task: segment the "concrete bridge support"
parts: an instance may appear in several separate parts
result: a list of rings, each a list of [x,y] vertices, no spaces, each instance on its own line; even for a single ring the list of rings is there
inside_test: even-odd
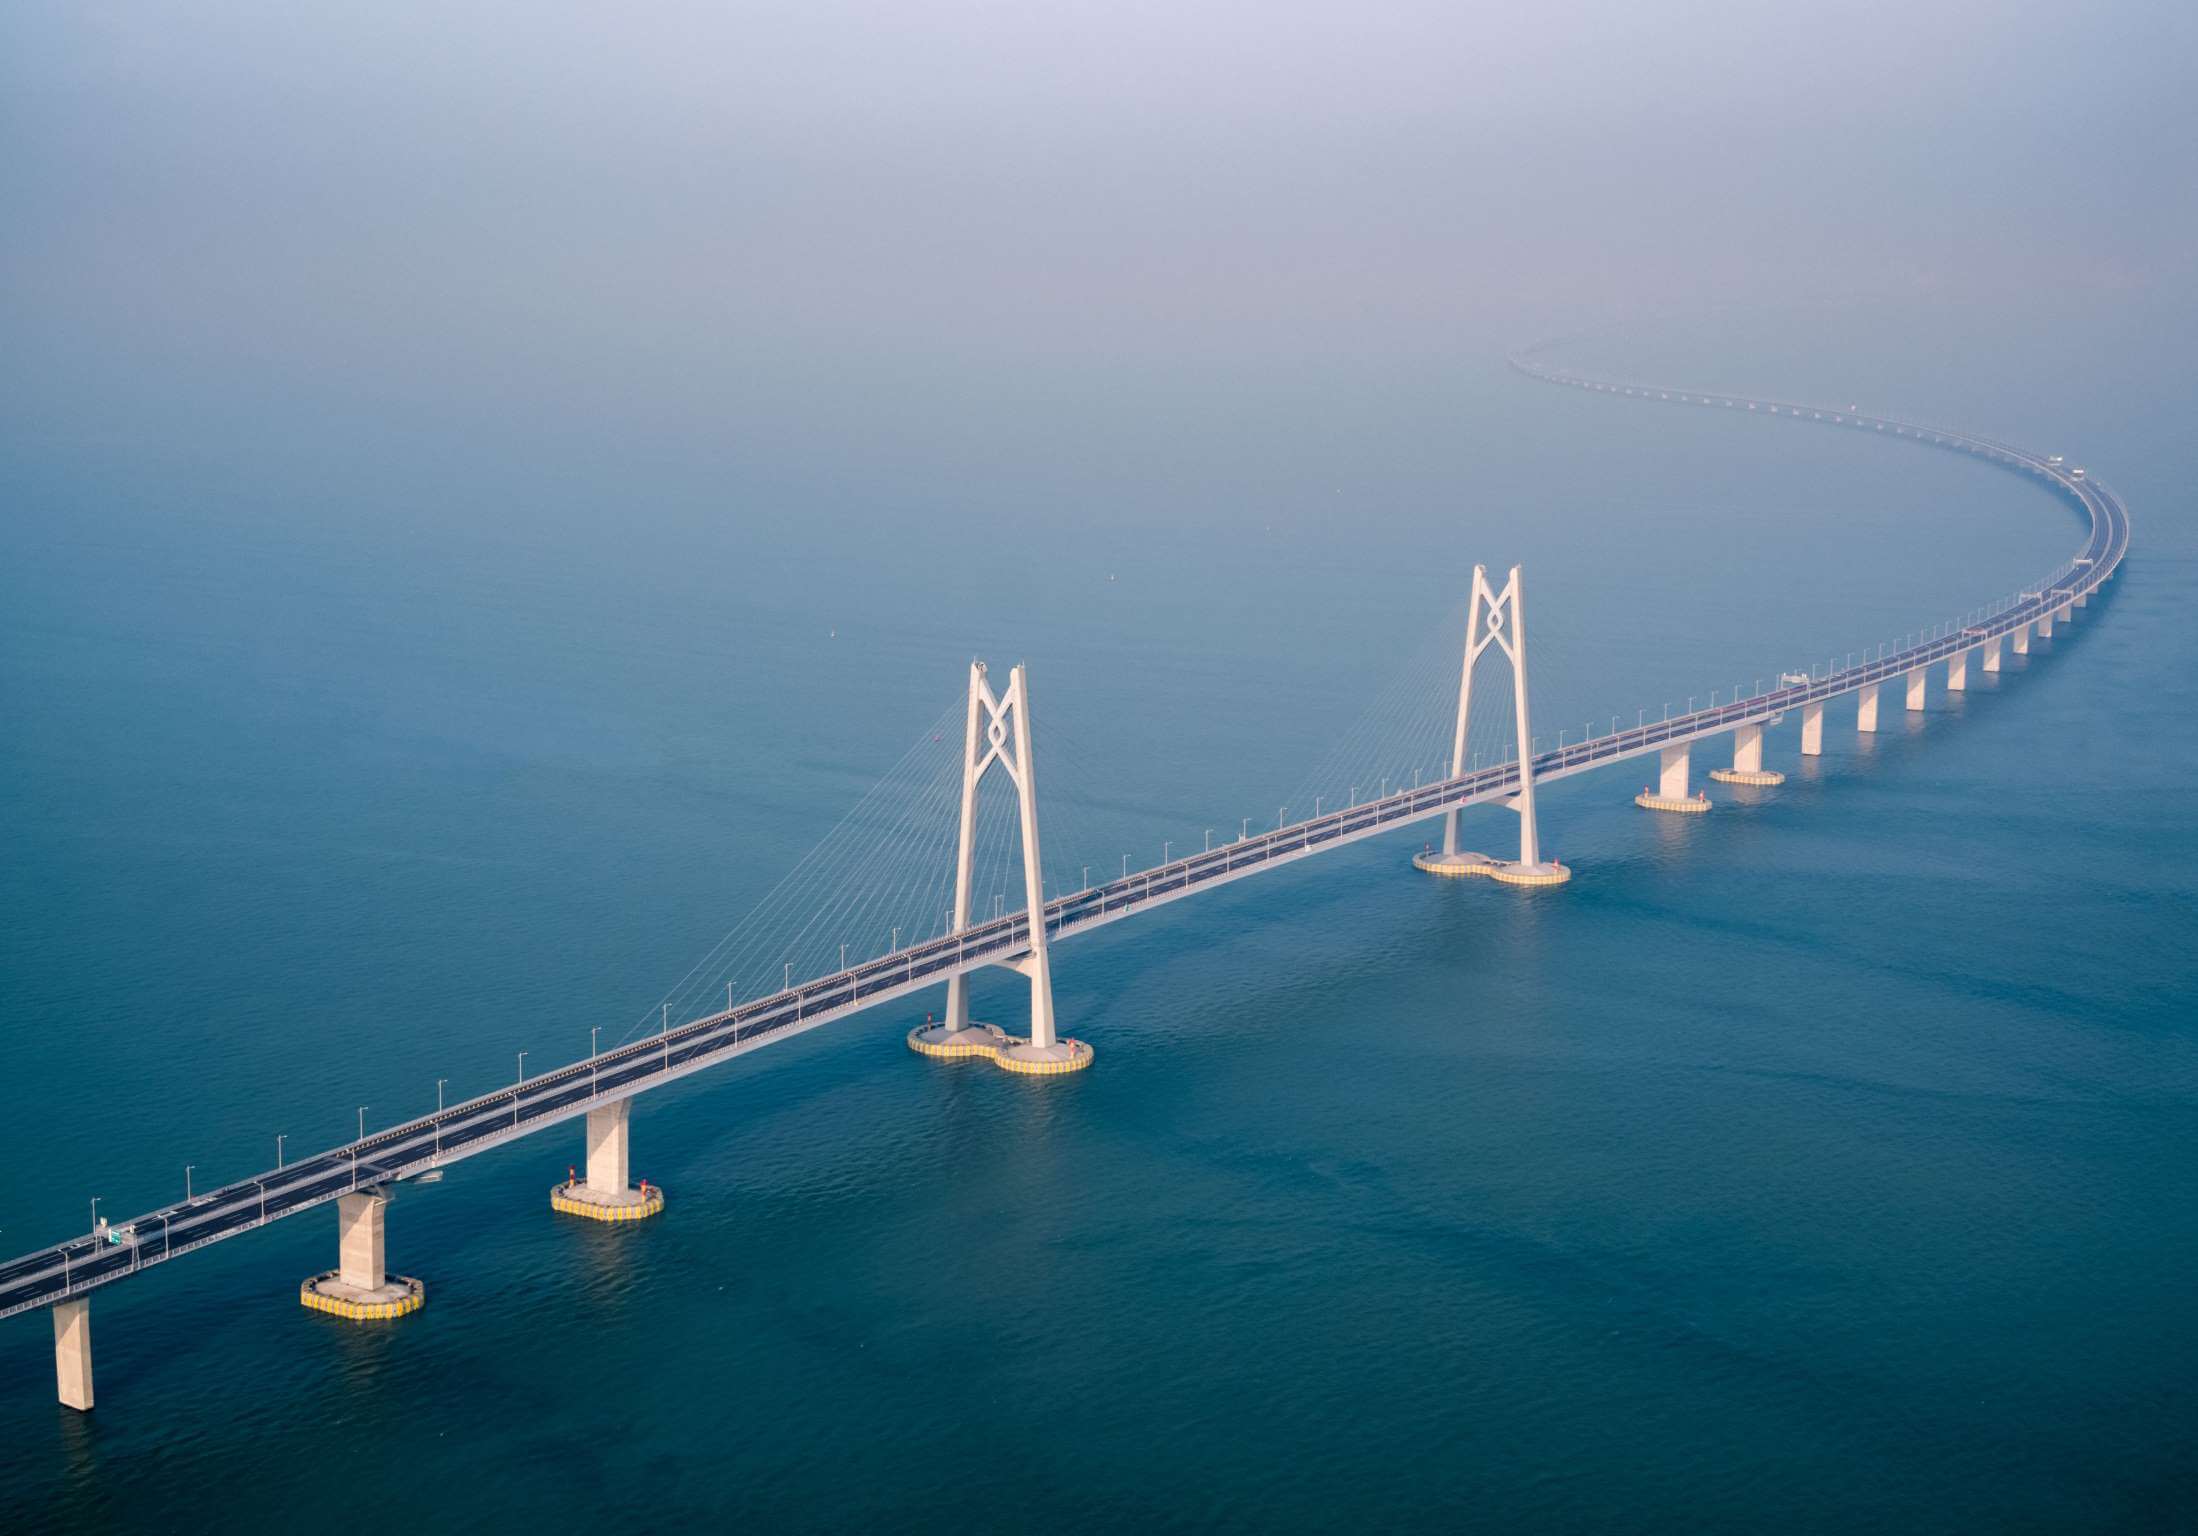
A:
[[[380,1320],[406,1315],[424,1304],[424,1284],[415,1278],[388,1274],[385,1263],[385,1212],[391,1197],[386,1186],[371,1186],[339,1197],[337,1207],[339,1230],[339,1268],[307,1279],[300,1287],[300,1301],[310,1309],[355,1321]]]
[[[1016,794],[1027,906],[1028,950],[997,962],[1026,976],[1030,984],[1031,1033],[1027,1039],[1010,1036],[995,1026],[974,1022],[968,1016],[967,973],[957,973],[948,980],[945,1021],[911,1029],[906,1042],[918,1054],[940,1057],[986,1056],[1006,1070],[1027,1075],[1054,1075],[1081,1070],[1093,1060],[1092,1048],[1080,1040],[1059,1038],[1056,1031],[1035,794],[1035,767],[1027,674],[1022,665],[1011,668],[1007,690],[995,694],[982,661],[971,664],[963,756],[964,768],[952,919],[955,933],[968,927],[977,796],[988,773],[997,764]]]
[[[1907,676],[1905,706],[1909,712],[1923,712],[1926,706],[1926,668],[1918,667],[1911,670]]]
[[[89,1310],[89,1296],[60,1301],[53,1306],[53,1318],[58,1397],[62,1405],[81,1411],[90,1411],[94,1405]]]
[[[1705,794],[1689,794],[1690,744],[1682,743],[1664,747],[1661,752],[1659,782],[1653,791],[1646,789],[1634,798],[1642,808],[1685,814],[1701,814],[1711,807]]]
[[[2027,655],[2030,650],[2031,626],[2026,623],[2012,631],[2011,648],[2014,655]]]
[[[1858,693],[1858,711],[1857,728],[1860,733],[1875,733],[1878,729],[1878,709],[1881,684],[1872,683]]]
[[[1802,705],[1800,753],[1805,756],[1822,755],[1823,716],[1824,706],[1822,700]]]
[[[1759,723],[1739,727],[1735,732],[1733,761],[1730,769],[1712,769],[1709,777],[1719,782],[1760,787],[1774,786],[1784,782],[1784,775],[1776,771],[1765,770],[1762,765],[1763,727]]]
[[[2075,603],[2071,601],[2062,605],[2058,612],[2058,621],[2065,624],[2071,622]]]
[[[1466,644],[1462,663],[1450,774],[1455,779],[1466,772],[1465,749],[1470,714],[1472,674],[1479,655],[1493,644],[1511,661],[1515,739],[1527,746],[1520,756],[1517,792],[1508,803],[1519,816],[1519,857],[1509,863],[1486,854],[1464,851],[1459,847],[1460,809],[1453,808],[1445,815],[1443,845],[1439,854],[1430,849],[1414,856],[1414,867],[1441,876],[1484,876],[1502,883],[1530,886],[1560,885],[1571,878],[1570,870],[1557,860],[1543,860],[1539,846],[1531,755],[1532,738],[1526,679],[1522,568],[1512,566],[1501,594],[1495,591],[1482,565],[1473,570]]]
[[[630,1115],[632,1100],[628,1096],[590,1110],[586,1117],[586,1159],[584,1180],[572,1179],[551,1191],[552,1209],[601,1221],[627,1221],[655,1215],[664,1208],[664,1191],[644,1181],[637,1187],[629,1183]]]
[[[1957,651],[1947,662],[1947,688],[1949,692],[1960,692],[1966,690],[1966,680],[1970,650]]]
[[[2048,610],[2038,618],[2036,627],[2038,639],[2051,639],[2053,635],[2055,616],[2053,610]]]

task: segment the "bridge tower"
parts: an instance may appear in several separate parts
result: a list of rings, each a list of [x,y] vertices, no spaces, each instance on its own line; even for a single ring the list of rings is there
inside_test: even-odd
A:
[[[948,981],[945,1019],[910,1031],[907,1043],[920,1054],[938,1057],[986,1056],[1008,1071],[1047,1076],[1088,1067],[1094,1054],[1088,1043],[1057,1036],[1044,909],[1045,904],[1035,791],[1035,769],[1027,673],[1020,663],[1010,671],[1007,690],[995,693],[982,660],[971,662],[963,754],[963,777],[951,928],[957,936],[969,930],[974,835],[979,793],[996,764],[1015,793],[1026,896],[1025,947],[979,963],[996,963],[1023,974],[1030,982],[1030,1035],[1026,1040],[968,1017],[968,970],[957,968]]]
[[[1500,594],[1491,586],[1484,566],[1474,566],[1450,768],[1453,781],[1465,775],[1474,665],[1488,646],[1495,645],[1510,662],[1515,728],[1518,746],[1517,789],[1508,805],[1520,816],[1520,852],[1515,863],[1459,849],[1460,808],[1454,807],[1445,814],[1442,851],[1415,855],[1415,867],[1442,876],[1482,875],[1513,885],[1555,885],[1571,879],[1571,871],[1561,863],[1541,858],[1535,809],[1531,733],[1527,689],[1521,567],[1513,566]]]

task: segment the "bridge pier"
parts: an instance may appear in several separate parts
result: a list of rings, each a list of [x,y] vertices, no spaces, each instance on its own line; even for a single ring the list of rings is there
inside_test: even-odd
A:
[[[2072,622],[2073,610],[2075,602],[2065,602],[2058,611],[2057,620],[2064,624]]]
[[[89,1309],[90,1297],[82,1296],[57,1302],[52,1306],[58,1398],[63,1406],[88,1412],[94,1405]]]
[[[1742,725],[1735,731],[1733,763],[1729,769],[1713,769],[1709,774],[1717,782],[1763,787],[1784,783],[1784,773],[1764,769],[1762,765],[1763,728],[1761,724]]]
[[[1569,881],[1572,871],[1560,862],[1541,858],[1535,809],[1530,718],[1525,670],[1522,567],[1512,567],[1501,595],[1488,582],[1485,567],[1474,566],[1450,772],[1453,780],[1466,773],[1465,748],[1470,711],[1472,673],[1478,656],[1493,643],[1511,661],[1516,739],[1527,747],[1520,754],[1517,792],[1508,804],[1520,817],[1519,858],[1509,862],[1459,848],[1460,808],[1454,807],[1445,814],[1443,850],[1422,852],[1412,858],[1415,868],[1440,876],[1484,876],[1506,884],[1540,887]],[[1508,613],[1509,635],[1504,632]]]
[[[1907,674],[1905,705],[1908,712],[1923,712],[1926,707],[1926,668],[1918,666]]]
[[[1802,710],[1800,754],[1807,756],[1822,755],[1822,727],[1824,706],[1822,700],[1804,704]]]
[[[1022,664],[1010,669],[1008,689],[996,695],[989,683],[984,662],[972,661],[963,753],[964,770],[952,920],[956,934],[968,927],[976,799],[987,773],[996,763],[1009,780],[1017,798],[1027,912],[1028,949],[993,961],[1028,977],[1031,990],[1031,1035],[1025,1040],[968,1019],[966,972],[957,972],[948,979],[946,1020],[910,1030],[906,1044],[917,1054],[946,1058],[986,1056],[1005,1070],[1026,1075],[1058,1075],[1088,1068],[1095,1054],[1088,1043],[1056,1036],[1036,804],[1028,680]]]
[[[2027,655],[2030,650],[2031,627],[2027,622],[2011,632],[2011,648],[2014,655]]]
[[[1947,688],[1949,692],[1957,692],[1966,691],[1966,679],[1970,650],[1964,649],[1955,653],[1949,658],[1947,666]]]
[[[1705,794],[1689,792],[1690,744],[1682,743],[1665,747],[1661,750],[1659,783],[1654,791],[1645,788],[1635,799],[1636,804],[1648,809],[1685,814],[1699,814],[1707,811],[1711,806]]]
[[[389,1319],[418,1310],[424,1303],[424,1284],[416,1278],[388,1274],[385,1263],[385,1212],[391,1196],[387,1186],[371,1186],[339,1197],[337,1207],[339,1230],[339,1268],[308,1278],[300,1286],[300,1301],[307,1308],[354,1321]]]
[[[586,1156],[584,1181],[571,1179],[551,1191],[550,1202],[553,1210],[606,1222],[642,1219],[663,1211],[664,1191],[643,1181],[637,1188],[629,1183],[630,1120],[631,1096],[591,1109],[585,1118]]]
[[[2038,639],[2051,639],[2053,635],[2055,616],[2053,610],[2048,610],[2039,616],[2036,626]]]
[[[1858,693],[1858,707],[1857,730],[1862,733],[1875,733],[1878,729],[1878,710],[1881,685],[1873,682]]]

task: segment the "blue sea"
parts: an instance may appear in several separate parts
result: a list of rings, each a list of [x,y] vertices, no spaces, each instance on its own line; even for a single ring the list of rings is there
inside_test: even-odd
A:
[[[611,1230],[552,1216],[545,1192],[582,1153],[577,1125],[463,1163],[390,1207],[390,1264],[427,1282],[426,1310],[390,1327],[347,1326],[298,1307],[298,1279],[335,1262],[334,1216],[313,1211],[97,1293],[93,1414],[57,1407],[45,1316],[0,1324],[0,1529],[32,1531],[566,1530],[2170,1532],[2198,1527],[2198,845],[2192,321],[2140,294],[2029,315],[1918,300],[1615,324],[1569,345],[1577,366],[1922,415],[2078,457],[2130,502],[2134,550],[2111,592],[2025,658],[1862,739],[1835,706],[1821,759],[1799,759],[1794,720],[1768,742],[1786,784],[1684,819],[1637,810],[1639,764],[1546,787],[1541,836],[1576,878],[1544,892],[1417,876],[1418,832],[1326,855],[1062,945],[1052,957],[1062,1029],[1096,1046],[1092,1071],[1048,1081],[912,1057],[891,1007],[787,1042],[638,1102],[634,1170],[670,1192],[662,1218]],[[296,1154],[504,1083],[629,1029],[956,700],[972,656],[1031,673],[1043,816],[1112,831],[1133,868],[1281,807],[1403,664],[1449,645],[1472,565],[1526,570],[1536,730],[1603,724],[1902,636],[2044,575],[2080,537],[2073,513],[2029,482],[1902,443],[1548,389],[1502,363],[1532,332],[1486,330],[1320,354],[963,358],[937,389],[922,357],[810,379],[708,425],[623,411],[597,431],[504,408],[453,418],[408,401],[124,390],[101,420],[56,413],[0,427],[0,1252],[17,1253],[139,1211]],[[1022,982],[980,980],[978,1014],[1020,1028]],[[1510,814],[1471,812],[1466,842],[1507,852]]]

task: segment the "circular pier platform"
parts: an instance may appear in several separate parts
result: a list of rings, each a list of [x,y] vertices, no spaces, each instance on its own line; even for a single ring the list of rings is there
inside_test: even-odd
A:
[[[1635,797],[1635,804],[1647,809],[1682,814],[1702,814],[1711,810],[1711,803],[1705,794],[1698,792],[1689,798],[1669,797],[1645,791]]]
[[[1758,787],[1770,787],[1782,784],[1786,777],[1784,773],[1772,770],[1745,770],[1718,768],[1710,770],[1709,777],[1714,781],[1735,785]]]
[[[300,1302],[306,1308],[353,1321],[376,1321],[396,1318],[419,1310],[424,1304],[424,1283],[417,1278],[389,1275],[383,1286],[368,1291],[342,1282],[339,1271],[334,1270],[311,1277],[300,1284]]]
[[[960,1031],[948,1031],[944,1025],[922,1025],[908,1032],[907,1046],[918,1054],[941,1059],[985,1057],[1004,1070],[1024,1075],[1061,1075],[1089,1068],[1095,1055],[1092,1046],[1079,1040],[1064,1037],[1049,1047],[1037,1047],[990,1024],[973,1023]]]
[[[550,1203],[554,1211],[603,1222],[620,1222],[644,1219],[660,1213],[665,1205],[664,1191],[659,1186],[630,1187],[616,1194],[599,1193],[582,1183],[554,1185],[550,1193]]]
[[[1564,883],[1572,878],[1571,868],[1553,860],[1530,865],[1501,860],[1479,852],[1440,853],[1424,852],[1413,857],[1415,868],[1443,877],[1484,877],[1502,883],[1520,886],[1550,886]]]

